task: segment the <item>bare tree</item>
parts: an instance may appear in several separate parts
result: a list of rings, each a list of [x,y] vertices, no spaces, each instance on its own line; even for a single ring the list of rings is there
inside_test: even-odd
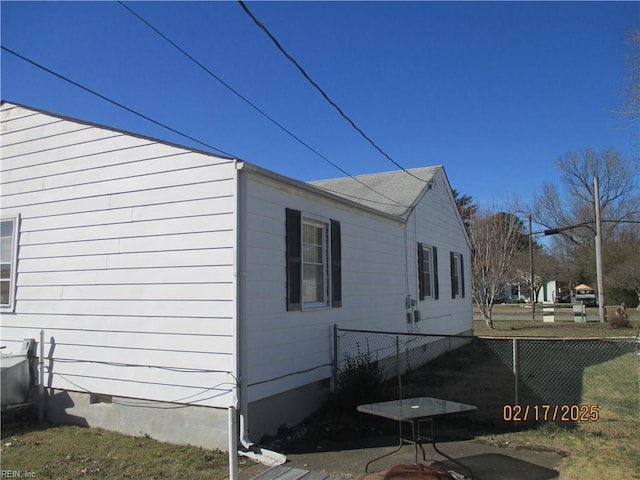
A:
[[[488,212],[475,215],[470,223],[469,233],[473,251],[472,260],[472,295],[482,314],[488,327],[493,329],[492,310],[497,297],[501,294],[504,287],[509,278],[516,253],[521,249],[522,223],[514,213],[497,212],[497,213]],[[516,208],[512,208],[512,212],[518,211]]]
[[[514,259],[513,266],[513,280],[518,283],[528,293],[533,291],[536,298],[530,300],[534,302],[538,301],[537,297],[542,287],[550,280],[559,280],[559,273],[558,262],[554,256],[544,251],[539,247],[534,247],[533,256],[535,268],[532,285],[530,263],[530,253],[528,250],[517,253]]]
[[[635,301],[632,299],[627,302],[627,306],[637,306],[640,310],[640,222],[628,224],[626,229],[617,241],[608,244],[605,253],[605,264],[607,268],[605,272],[605,280],[608,286],[620,291],[626,298],[630,298],[623,294],[633,292],[636,297]],[[627,300],[618,299],[619,303]]]
[[[596,176],[599,180],[599,197],[603,222],[602,227],[602,236],[605,259],[605,274],[609,279],[618,277],[616,269],[624,270],[627,264],[638,264],[634,259],[640,257],[637,247],[620,251],[630,253],[628,260],[614,263],[606,261],[608,246],[625,241],[624,231],[640,218],[640,167],[637,162],[623,158],[614,150],[608,150],[598,153],[589,148],[578,152],[569,152],[555,162],[559,172],[559,185],[545,183],[540,194],[534,197],[534,220],[549,229],[562,229],[577,226],[563,231],[561,235],[553,236],[552,250],[557,258],[564,262],[565,272],[570,278],[591,284],[595,280],[594,257],[595,218],[593,180]]]
[[[607,150],[599,153],[588,148],[578,152],[570,152],[556,160],[560,183],[564,191],[562,197],[555,184],[547,182],[543,185],[541,194],[536,195],[534,200],[535,210],[534,215],[536,222],[549,228],[562,228],[567,226],[593,222],[595,218],[593,180],[596,176],[599,180],[600,202],[602,217],[611,220],[606,226],[604,234],[606,238],[611,236],[616,227],[615,221],[623,221],[633,217],[640,211],[640,198],[638,188],[638,165],[621,157],[616,150]],[[580,243],[589,238],[594,238],[587,231],[572,231],[574,241]]]
[[[624,116],[628,118],[633,122],[640,120],[640,28],[637,27],[630,32],[627,43],[630,51],[627,61],[627,74],[625,90],[626,102],[622,112]]]

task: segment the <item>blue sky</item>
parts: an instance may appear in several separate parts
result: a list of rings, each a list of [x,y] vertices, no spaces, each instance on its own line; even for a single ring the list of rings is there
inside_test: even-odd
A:
[[[248,2],[248,6],[339,106],[384,150],[405,168],[444,164],[452,186],[484,205],[516,195],[526,204],[545,181],[556,179],[555,158],[573,150],[614,148],[627,157],[638,157],[638,136],[615,111],[624,103],[626,36],[640,21],[639,2]],[[303,181],[337,177],[343,174],[270,122],[159,37],[117,2],[21,2],[1,1],[2,45],[129,107],[244,160]],[[353,175],[397,169],[355,132],[282,55],[235,2],[131,2],[129,6],[250,101],[322,155]],[[197,148],[204,147],[135,116],[41,71],[3,50],[1,81],[3,99]]]

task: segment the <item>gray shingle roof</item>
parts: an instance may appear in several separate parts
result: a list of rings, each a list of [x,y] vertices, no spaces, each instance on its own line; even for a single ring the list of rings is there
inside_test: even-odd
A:
[[[357,176],[355,177],[359,182],[350,177],[344,177],[333,179],[314,181],[308,183],[312,185],[352,201],[393,216],[402,217],[406,215],[411,207],[415,206],[432,182],[437,172],[442,169],[442,166],[432,166],[412,169],[408,169],[412,176],[401,170]]]

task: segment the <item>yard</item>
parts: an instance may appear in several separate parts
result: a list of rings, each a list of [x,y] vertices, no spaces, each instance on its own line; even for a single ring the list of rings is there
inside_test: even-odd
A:
[[[608,324],[598,322],[598,308],[586,308],[587,323],[575,323],[573,316],[573,312],[570,304],[562,304],[554,309],[555,322],[551,323],[543,323],[543,310],[541,306],[536,307],[535,315],[536,321],[531,320],[532,313],[529,307],[518,304],[512,305],[496,305],[493,310],[494,330],[488,328],[477,307],[474,307],[474,333],[479,336],[526,337],[574,338],[585,337],[637,336],[640,332],[640,310],[634,309],[628,309],[631,327],[623,328],[613,328]],[[609,316],[613,313],[615,307],[607,307]]]
[[[505,368],[478,361],[478,352],[470,349],[441,357],[430,364],[426,374],[416,370],[414,380],[403,387],[405,397],[422,394],[426,386],[428,394],[454,399],[472,390],[479,407],[478,418],[470,424],[452,421],[449,427],[452,437],[464,435],[473,440],[517,449],[526,448],[560,452],[563,458],[558,468],[561,480],[575,480],[587,478],[640,478],[640,444],[633,422],[640,422],[638,415],[638,394],[628,395],[623,392],[638,388],[637,377],[615,374],[629,368],[636,372],[638,359],[634,353],[617,354],[581,369],[580,392],[582,401],[600,405],[611,405],[621,418],[614,419],[632,427],[631,433],[616,434],[612,414],[605,409],[600,410],[603,419],[569,430],[550,422],[541,422],[533,428],[517,429],[501,418],[501,409],[509,395],[509,383],[500,379]],[[2,471],[20,472],[21,477],[52,478],[206,478],[221,480],[228,477],[227,454],[193,447],[164,444],[147,437],[129,437],[101,430],[67,426],[4,427],[2,431]],[[346,442],[387,433],[388,425],[379,424],[350,412],[340,413],[334,404],[309,419],[302,428],[282,429],[280,438],[265,440],[267,448],[289,450],[286,438],[294,438],[298,447],[306,443],[315,449],[320,444],[327,445],[334,441]],[[488,331],[480,319],[474,323],[479,335],[533,337],[578,337],[633,336],[638,334],[638,314],[634,312],[634,326],[620,330],[596,323],[578,324],[568,321],[545,324],[521,318],[515,309],[521,307],[501,306],[500,313],[518,320],[496,320],[496,330]],[[254,464],[250,461],[240,458],[240,471]],[[359,472],[344,471],[344,477],[359,478]],[[398,395],[394,384],[389,390],[389,396]],[[554,355],[547,353],[549,364]],[[520,402],[529,401],[525,396]]]
[[[74,478],[97,479],[152,479],[173,478],[222,480],[228,477],[228,457],[226,453],[187,446],[179,446],[159,442],[145,436],[132,437],[97,429],[74,426],[53,426],[47,425],[31,427],[21,425],[2,428],[2,472],[20,472],[14,475],[2,473],[2,477],[50,479],[70,479]],[[240,470],[253,462],[240,457],[239,462]]]

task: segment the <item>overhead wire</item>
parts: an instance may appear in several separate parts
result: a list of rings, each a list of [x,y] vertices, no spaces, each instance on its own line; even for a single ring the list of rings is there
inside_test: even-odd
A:
[[[154,119],[131,108],[106,96],[69,78],[50,69],[3,45],[2,44],[1,49],[42,70],[93,95],[98,97],[110,103],[135,115],[190,140],[228,157],[235,157],[235,156],[219,148],[209,144],[194,137],[178,130]]]
[[[339,114],[345,120],[375,149],[394,165],[409,175],[425,183],[429,182],[417,176],[405,168],[380,147],[352,120],[334,100],[332,100],[322,87],[314,80],[311,77],[295,58],[291,54],[287,52],[281,44],[265,25],[254,15],[242,0],[237,0],[243,10],[274,44],[279,51],[294,65],[303,76]]]
[[[288,135],[317,156],[344,174],[378,195],[390,201],[395,205],[405,207],[409,207],[371,187],[319,152],[263,110],[216,74],[168,37],[156,27],[134,10],[123,2],[119,0],[118,3],[130,13],[182,54],[248,105]],[[419,177],[412,175],[422,181]]]

